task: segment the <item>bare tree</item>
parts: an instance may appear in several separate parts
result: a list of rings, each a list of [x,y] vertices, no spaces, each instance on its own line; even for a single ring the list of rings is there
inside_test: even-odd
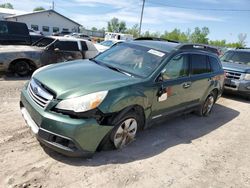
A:
[[[245,33],[240,33],[238,36],[238,44],[239,42],[240,46],[245,47],[246,46],[246,42],[247,34]]]

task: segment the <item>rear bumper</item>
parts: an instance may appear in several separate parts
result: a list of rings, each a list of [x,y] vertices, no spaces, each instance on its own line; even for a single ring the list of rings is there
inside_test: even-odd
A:
[[[111,126],[103,126],[98,124],[95,119],[91,118],[87,119],[73,119],[68,116],[64,115],[44,109],[37,105],[32,99],[27,92],[26,88],[24,88],[21,93],[21,100],[20,102],[21,112],[27,124],[31,129],[36,136],[39,141],[50,148],[65,155],[77,157],[81,156],[88,157],[92,155],[96,150],[102,140],[105,136],[113,127]]]

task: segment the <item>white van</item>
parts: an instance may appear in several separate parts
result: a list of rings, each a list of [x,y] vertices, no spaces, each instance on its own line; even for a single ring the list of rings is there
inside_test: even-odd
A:
[[[105,32],[105,41],[108,40],[123,41],[129,40],[133,40],[133,35],[129,34],[117,33],[109,32]]]

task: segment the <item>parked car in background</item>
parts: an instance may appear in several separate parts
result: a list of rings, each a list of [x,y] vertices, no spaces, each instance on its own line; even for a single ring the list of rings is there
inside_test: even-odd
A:
[[[65,37],[72,37],[79,38],[91,41],[91,37],[87,35],[80,33],[73,33],[69,35],[65,35]]]
[[[123,40],[121,41],[133,40],[133,35],[129,34],[118,33],[110,32],[105,32],[105,40],[119,40],[117,41]]]
[[[12,45],[8,45],[0,46],[0,71],[10,71],[15,73],[21,76],[24,76],[29,74],[34,70],[42,66],[54,63],[62,62],[77,59],[84,59],[93,58],[98,52],[92,43],[89,41],[81,39],[60,37],[45,37],[34,43],[32,46],[18,45],[14,46]]]
[[[235,50],[230,50],[226,52],[225,53],[221,58],[222,64],[225,71],[226,76],[224,89],[226,90],[224,91],[235,93],[246,97],[250,100],[250,49],[233,49]]]
[[[52,65],[36,70],[28,84],[22,89],[20,107],[24,118],[40,142],[57,151],[69,156],[84,156],[93,154],[97,149],[101,149],[107,145],[117,149],[122,148],[134,140],[138,131],[154,124],[156,120],[174,114],[181,114],[185,112],[195,111],[201,116],[208,116],[216,100],[221,96],[224,80],[224,73],[218,56],[205,47],[195,45],[156,41],[141,40],[121,43],[89,60],[78,60],[56,65]]]
[[[26,24],[25,23],[8,21],[0,21],[0,45],[30,45],[31,43],[31,39],[30,37],[28,28]]]
[[[31,44],[32,44],[41,39],[44,37],[42,32],[33,30],[34,29],[29,29],[29,33],[31,40]]]
[[[58,32],[51,34],[54,36],[61,36],[70,35],[73,33],[69,31],[60,31],[62,32]]]
[[[118,43],[122,43],[122,41],[107,40],[99,43],[96,43],[94,44],[96,48],[99,52],[102,52],[108,49],[113,46],[113,45]]]
[[[43,36],[43,33],[39,31],[36,31],[32,29],[29,29],[29,33],[30,35],[34,35]]]

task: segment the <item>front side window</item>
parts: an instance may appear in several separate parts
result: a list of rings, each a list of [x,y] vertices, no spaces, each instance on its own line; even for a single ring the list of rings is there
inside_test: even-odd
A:
[[[179,54],[171,59],[167,64],[163,70],[163,80],[175,79],[178,78],[188,76],[189,65],[188,62],[188,55],[184,54]]]
[[[52,38],[47,38],[45,37],[32,44],[32,46],[43,47],[45,47],[49,45],[56,40]]]
[[[191,57],[191,74],[194,75],[206,73],[210,72],[211,70],[210,66],[207,60],[207,56],[206,55],[196,54],[192,54]]]
[[[57,48],[62,51],[79,51],[78,45],[76,41],[57,41],[54,46],[54,48]]]
[[[44,32],[49,32],[49,27],[48,26],[44,26],[42,27],[43,31]]]
[[[150,75],[159,65],[165,57],[166,53],[152,49],[148,48],[149,47],[140,46],[133,44],[126,43],[122,43],[120,44],[115,46],[97,56],[94,60],[99,63],[107,66],[111,66],[121,70],[128,73],[141,77],[146,77]]]

